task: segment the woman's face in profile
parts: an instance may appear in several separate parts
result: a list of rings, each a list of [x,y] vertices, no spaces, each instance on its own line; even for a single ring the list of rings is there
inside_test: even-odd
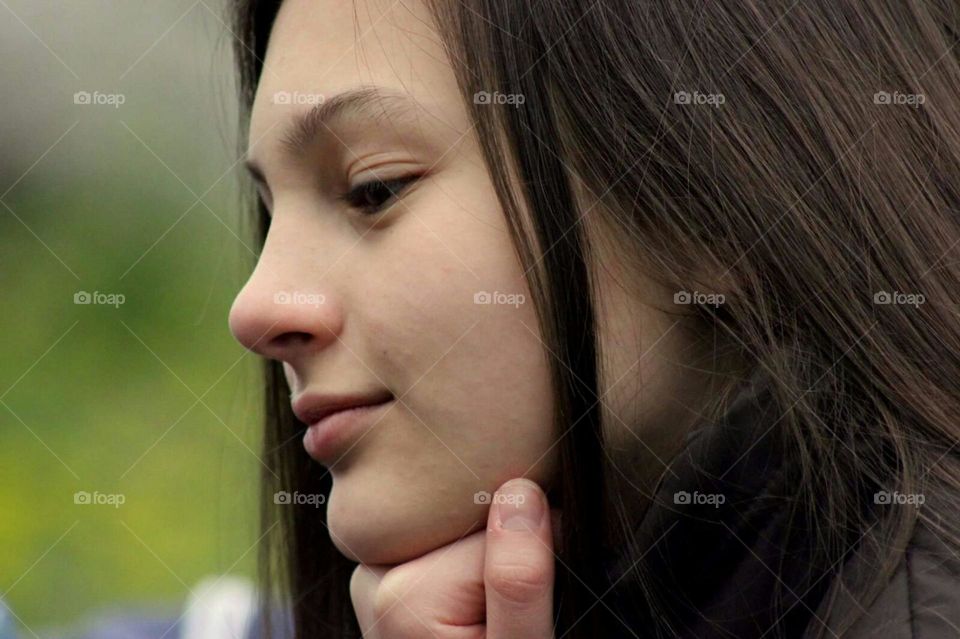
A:
[[[368,564],[397,563],[436,548],[484,525],[487,505],[474,494],[493,490],[508,478],[524,475],[549,488],[556,450],[547,350],[540,340],[535,309],[449,63],[425,8],[413,3],[286,0],[273,28],[252,115],[247,159],[262,176],[258,186],[273,218],[256,270],[235,301],[229,321],[238,341],[264,356],[282,361],[294,401],[320,395],[392,396],[394,400],[326,440],[314,453],[333,475],[333,488],[328,500],[328,524],[335,544],[345,555]],[[643,395],[664,407],[682,392],[663,362],[672,363],[681,347],[670,322],[632,308],[610,292],[609,307],[619,311],[603,314],[610,353],[604,410],[618,413],[613,423],[637,423],[637,409],[630,401],[642,371],[654,375],[644,388],[662,391]],[[294,125],[322,101],[325,118]],[[372,180],[382,180],[388,187],[356,188]],[[659,415],[648,398],[647,415],[652,420]]]

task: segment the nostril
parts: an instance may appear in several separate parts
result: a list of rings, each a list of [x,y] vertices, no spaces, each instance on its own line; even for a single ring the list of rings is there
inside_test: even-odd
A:
[[[309,343],[312,339],[312,335],[306,332],[294,331],[289,331],[276,336],[272,341],[274,346],[283,348],[302,345]]]

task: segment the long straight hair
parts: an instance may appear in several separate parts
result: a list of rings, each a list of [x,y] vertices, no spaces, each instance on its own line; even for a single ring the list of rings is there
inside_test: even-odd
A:
[[[850,588],[864,609],[892,574],[918,522],[930,528],[954,549],[960,549],[955,496],[960,493],[960,461],[954,446],[960,437],[960,334],[957,312],[960,188],[960,63],[960,10],[954,2],[737,0],[669,3],[627,0],[525,2],[428,0],[456,76],[534,298],[544,342],[556,356],[551,362],[561,465],[554,500],[564,513],[556,600],[558,637],[613,636],[619,624],[592,594],[606,592],[598,547],[608,534],[638,560],[643,552],[625,521],[631,504],[609,490],[598,401],[601,354],[596,325],[588,223],[618,239],[626,265],[676,291],[722,290],[725,304],[691,306],[704,331],[769,375],[779,418],[769,426],[785,441],[796,494],[784,507],[817,567],[840,565],[854,543],[870,570]],[[329,541],[323,508],[273,505],[276,490],[329,493],[331,480],[303,453],[281,368],[268,362],[261,572],[264,591],[284,594],[298,638],[359,637],[347,588],[353,565]],[[279,0],[239,0],[233,9],[241,104],[248,117]],[[633,595],[638,609],[655,610],[645,634],[674,637],[680,624],[669,603],[683,593],[656,592],[641,561],[629,562],[640,586]],[[877,506],[871,496],[879,490],[926,494],[926,505],[920,509]],[[523,106],[477,104],[477,92],[523,95]],[[830,630],[841,635],[863,611],[851,605]],[[262,243],[270,220],[258,202],[256,231]],[[724,410],[719,397],[709,417]]]

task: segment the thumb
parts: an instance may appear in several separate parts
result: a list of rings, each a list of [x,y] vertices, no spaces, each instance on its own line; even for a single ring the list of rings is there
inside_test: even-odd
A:
[[[496,492],[488,517],[485,554],[484,581],[486,604],[487,639],[552,639],[554,635],[553,621],[554,559],[550,512],[545,495],[538,485],[530,480],[521,478],[508,481]]]

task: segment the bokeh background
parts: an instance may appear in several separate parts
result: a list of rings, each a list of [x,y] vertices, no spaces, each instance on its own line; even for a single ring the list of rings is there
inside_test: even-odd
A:
[[[105,609],[157,608],[177,611],[202,577],[214,575],[254,576],[259,422],[257,361],[232,340],[226,323],[230,304],[256,259],[244,231],[230,30],[226,21],[227,1],[171,0],[144,3],[101,0],[0,0],[0,51],[3,97],[0,107],[0,293],[2,297],[0,380],[0,596],[15,614],[19,636],[48,637]],[[78,491],[112,503],[75,503]],[[85,291],[93,304],[74,299]]]

